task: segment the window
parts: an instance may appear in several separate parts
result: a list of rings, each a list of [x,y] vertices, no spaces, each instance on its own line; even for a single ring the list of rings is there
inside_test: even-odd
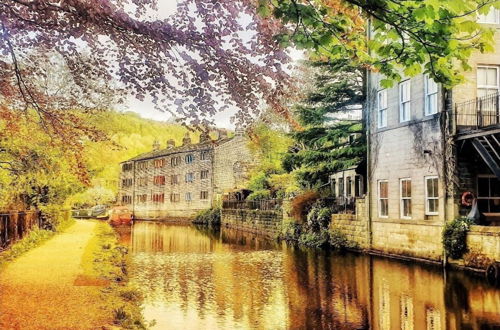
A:
[[[411,179],[401,179],[400,182],[400,214],[401,218],[411,218],[412,215],[411,210],[412,212],[411,199]]]
[[[165,176],[154,176],[153,181],[155,185],[165,185]]]
[[[426,75],[425,78],[425,116],[429,115],[436,114],[438,110],[438,86],[436,82],[428,75]]]
[[[138,163],[137,162],[137,167],[139,170],[143,170],[147,169],[148,165],[147,167],[148,162],[146,161],[142,161]]]
[[[479,14],[478,17],[478,23],[489,24],[500,24],[500,10],[495,8],[491,8],[489,12],[486,14]]]
[[[173,202],[179,202],[180,200],[180,194],[176,193],[172,193],[170,196],[170,201]]]
[[[493,94],[498,93],[499,89],[499,67],[495,66],[478,66],[477,71],[477,97],[481,97]]]
[[[171,185],[178,184],[179,184],[179,175],[171,175],[170,177],[170,181]]]
[[[137,195],[137,201],[140,203],[146,203],[147,201],[147,194],[140,194],[142,195]]]
[[[400,122],[405,122],[410,120],[411,89],[410,80],[407,80],[399,84],[399,100],[400,118]]]
[[[438,177],[434,176],[430,177],[425,177],[425,186],[426,196],[425,194],[426,202],[425,210],[427,215],[437,215],[438,213],[439,202],[438,181]]]
[[[193,182],[194,180],[194,173],[187,173],[185,176],[185,182],[188,183]]]
[[[132,197],[127,195],[123,195],[122,198],[122,204],[131,204],[132,202]]]
[[[165,159],[157,159],[153,161],[154,166],[155,168],[159,168],[163,167],[165,163]]]
[[[162,194],[154,194],[152,195],[152,199],[154,203],[164,203],[164,193],[160,193]]]
[[[379,91],[377,95],[377,118],[378,128],[382,128],[387,126],[387,90],[385,89],[380,91]]]
[[[346,180],[346,195],[347,197],[351,197],[352,195],[352,182],[351,177],[347,177]]]
[[[341,197],[341,196],[345,196],[344,185],[344,180],[343,178],[339,178],[339,189],[338,196]]]
[[[379,217],[388,217],[388,182],[387,180],[383,180],[378,182],[378,203]]]
[[[207,170],[202,170],[200,173],[200,178],[203,179],[208,179],[209,171]]]
[[[122,187],[128,187],[132,186],[133,182],[132,178],[126,178],[128,179],[123,179],[122,182]]]
[[[493,176],[481,176],[477,178],[477,184],[478,206],[480,211],[486,213],[500,213],[500,180]]]
[[[177,157],[172,157],[171,160],[171,166],[174,167],[179,165],[181,161],[181,159],[178,155]]]
[[[148,182],[148,178],[146,177],[140,177],[142,178],[138,178],[138,186],[143,187],[143,186],[147,186]]]
[[[337,196],[336,189],[336,181],[337,180],[333,179],[331,181],[331,189],[333,197],[336,197]]]
[[[361,197],[362,185],[362,183],[361,176],[357,175],[355,177],[355,197]]]
[[[185,156],[185,160],[186,164],[189,164],[193,162],[194,160],[194,156],[193,154],[189,154]]]
[[[122,170],[124,171],[128,171],[132,170],[133,164],[131,163],[127,163],[122,165]]]
[[[200,156],[200,160],[209,160],[210,156],[210,152],[207,150],[205,150],[201,152]]]
[[[201,191],[200,194],[200,199],[203,200],[207,200],[209,196],[209,195],[208,191]]]
[[[188,193],[185,193],[185,201],[192,201],[192,196],[190,192],[186,192]]]

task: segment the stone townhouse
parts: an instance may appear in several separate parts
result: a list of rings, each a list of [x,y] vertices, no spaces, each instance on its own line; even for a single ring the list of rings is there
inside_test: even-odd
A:
[[[437,261],[443,261],[441,235],[445,222],[469,212],[471,208],[469,195],[477,199],[482,225],[491,226],[500,224],[500,121],[499,101],[500,81],[500,51],[498,47],[495,53],[473,55],[469,63],[473,69],[465,73],[466,82],[450,90],[446,90],[426,75],[407,78],[390,88],[385,89],[380,86],[381,75],[373,72],[368,73],[367,88],[367,119],[369,152],[367,158],[368,193],[366,234],[368,238],[369,249],[389,254],[414,257]],[[494,10],[488,15],[480,17],[480,22],[500,29],[500,11]],[[492,253],[500,261],[499,248],[492,247]],[[496,33],[496,42],[500,46],[500,34]]]
[[[119,200],[121,204],[130,208],[136,219],[165,219],[190,218],[198,211],[212,207],[226,191],[242,188],[252,163],[252,157],[247,147],[248,141],[242,131],[238,130],[234,137],[230,138],[222,132],[217,140],[211,140],[208,134],[202,134],[199,143],[193,144],[188,134],[184,137],[182,145],[176,147],[173,140],[168,140],[166,148],[161,149],[159,143],[155,142],[152,151],[140,155],[122,163],[120,177]]]

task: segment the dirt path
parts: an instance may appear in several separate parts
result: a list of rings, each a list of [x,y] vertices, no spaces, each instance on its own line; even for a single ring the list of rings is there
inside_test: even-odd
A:
[[[85,255],[89,255],[88,250],[96,228],[96,223],[89,221],[78,221],[63,233],[57,235],[42,245],[28,252],[7,266],[0,274],[0,329],[96,329],[110,321],[105,318],[108,316],[104,309],[99,286],[82,286],[77,279],[82,277],[85,270],[81,260]]]

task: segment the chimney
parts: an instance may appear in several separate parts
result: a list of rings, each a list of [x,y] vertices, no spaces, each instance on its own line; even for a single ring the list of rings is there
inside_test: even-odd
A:
[[[153,143],[153,151],[156,151],[160,150],[160,144],[158,140],[155,140]]]
[[[204,143],[210,141],[210,137],[208,132],[204,131],[206,132],[202,132],[200,136],[200,143]]]
[[[191,144],[191,139],[188,132],[187,132],[184,137],[183,140],[183,145],[187,145]]]
[[[175,141],[173,139],[169,139],[168,141],[167,139],[167,149],[171,149],[175,148]]]

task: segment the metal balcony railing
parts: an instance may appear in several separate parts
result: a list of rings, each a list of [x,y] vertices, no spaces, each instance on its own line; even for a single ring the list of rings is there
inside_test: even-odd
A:
[[[241,201],[237,200],[231,200],[223,201],[223,209],[242,209],[257,210],[270,211],[281,210],[283,201],[280,199],[271,199],[269,200],[245,200]]]
[[[500,124],[500,93],[496,93],[486,96],[477,98],[464,102],[455,104],[454,114],[457,131],[459,131],[484,128]]]

